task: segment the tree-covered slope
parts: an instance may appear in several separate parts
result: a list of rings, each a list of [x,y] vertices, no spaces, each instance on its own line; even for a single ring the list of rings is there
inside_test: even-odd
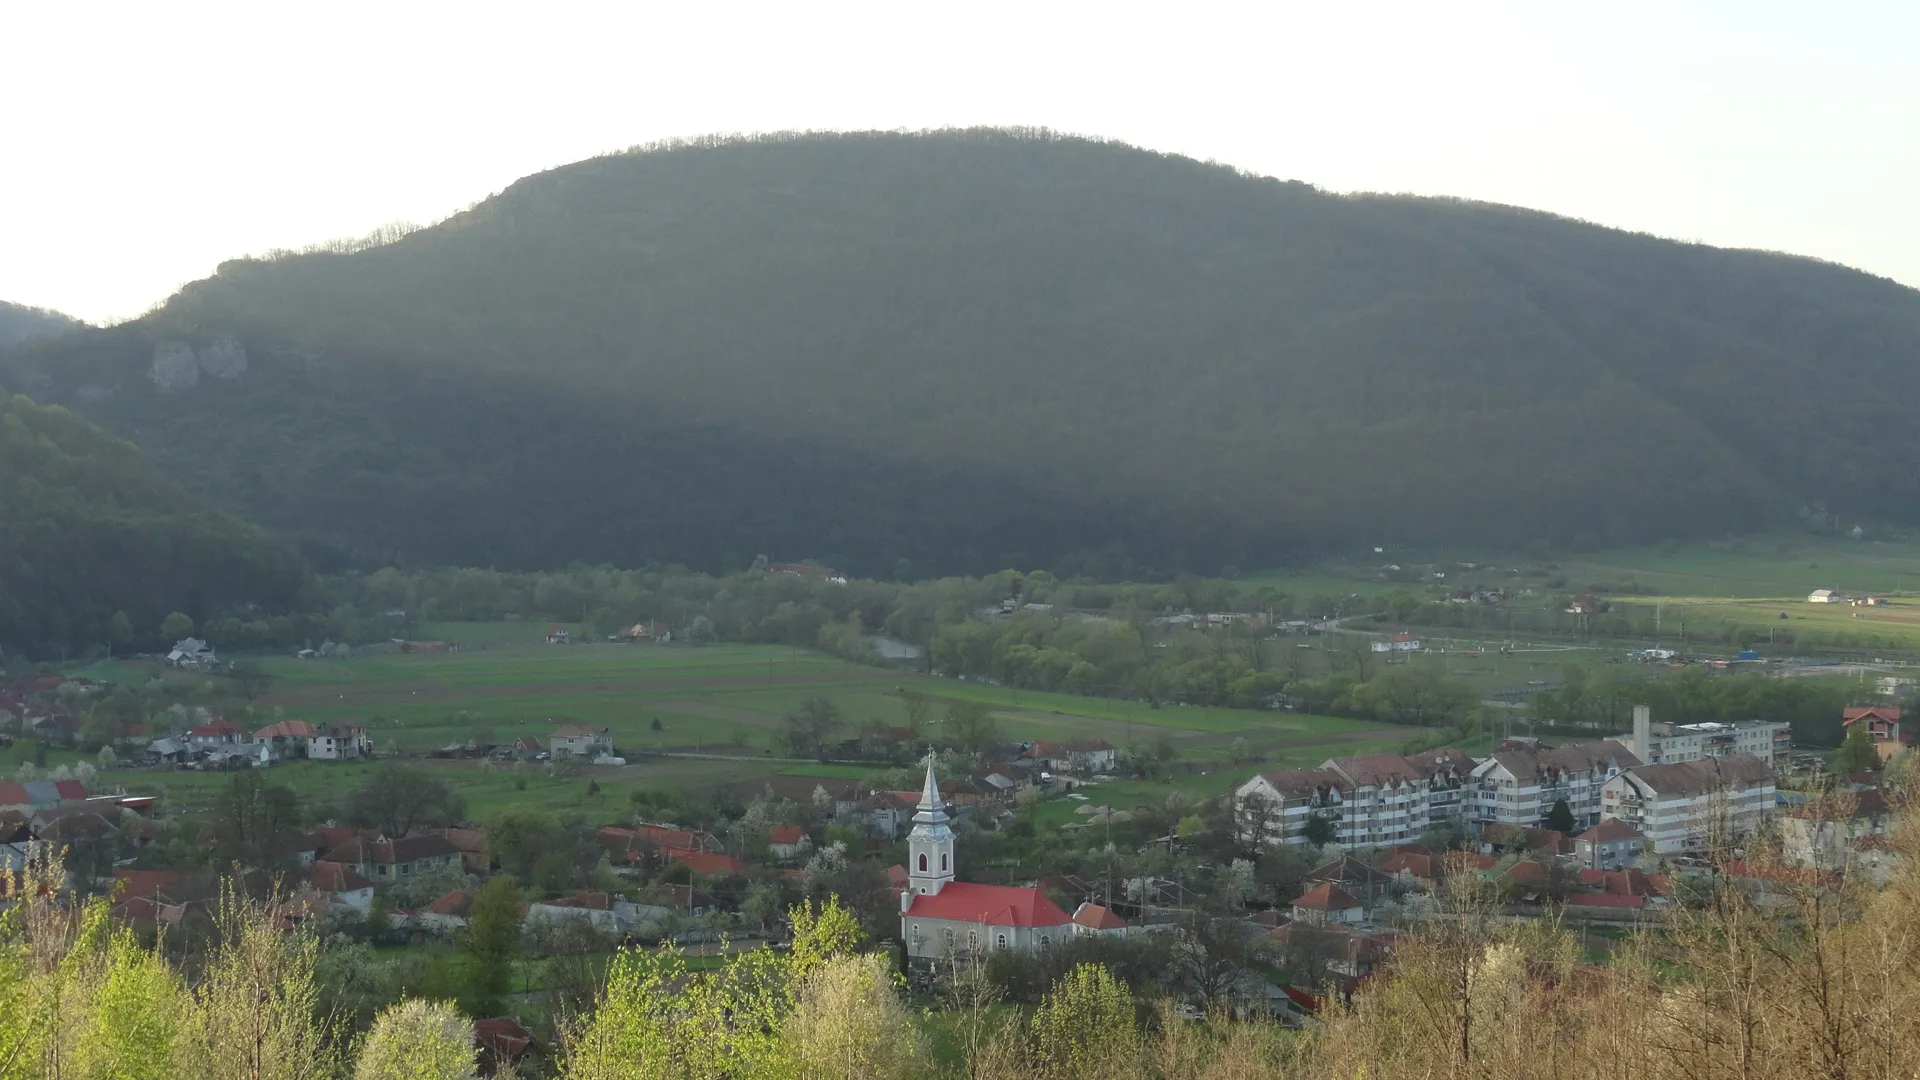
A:
[[[115,644],[123,648],[158,643],[160,625],[169,613],[179,611],[201,620],[213,613],[275,614],[293,607],[308,576],[291,547],[189,495],[129,444],[107,435],[60,408],[40,407],[24,397],[0,395],[0,651],[19,650],[42,656]]]
[[[378,248],[230,262],[140,322],[20,349],[10,377],[134,437],[199,492],[312,544],[355,557],[534,566],[584,559],[742,563],[755,553],[830,558],[862,571],[973,569],[1019,562],[1104,568],[1269,564],[1306,547],[1381,541],[1607,542],[1754,527],[1819,504],[1851,518],[1910,518],[1920,511],[1917,446],[1901,406],[1920,392],[1920,293],[1852,271],[1793,258],[1678,244],[1507,208],[1437,200],[1341,196],[1122,146],[997,132],[799,137],[696,145],[592,159],[529,178],[453,219]]]
[[[0,349],[38,338],[57,335],[83,326],[79,321],[61,313],[50,310],[0,301]]]

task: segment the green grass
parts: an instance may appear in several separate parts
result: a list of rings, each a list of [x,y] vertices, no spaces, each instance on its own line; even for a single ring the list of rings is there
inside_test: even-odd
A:
[[[277,680],[259,706],[266,714],[315,722],[336,719],[360,720],[382,751],[400,748],[417,755],[479,735],[500,743],[526,733],[546,741],[559,722],[576,721],[609,727],[630,766],[591,768],[577,780],[556,781],[537,769],[489,768],[472,761],[430,760],[423,763],[459,788],[475,818],[516,803],[593,816],[618,812],[633,786],[702,790],[775,774],[851,778],[874,775],[874,768],[784,761],[779,739],[787,717],[812,695],[836,702],[850,731],[871,720],[898,726],[908,720],[906,690],[934,700],[925,735],[936,739],[946,700],[990,705],[1004,737],[1017,741],[1093,737],[1124,747],[1148,747],[1165,738],[1188,761],[1243,774],[1255,766],[1229,767],[1226,758],[1239,742],[1268,767],[1315,763],[1327,757],[1396,748],[1417,730],[1346,719],[1261,711],[1169,706],[1033,692],[853,665],[819,653],[769,646],[538,645],[493,647],[455,653],[365,654],[341,661],[264,657],[262,664]],[[274,776],[316,807],[330,806],[363,781],[367,765],[305,761],[276,768]],[[224,776],[172,772],[124,774],[129,787],[163,794],[182,807],[206,807],[228,781]],[[1227,779],[1183,774],[1178,785],[1212,789]],[[644,751],[705,754],[723,759],[641,756]],[[602,789],[598,797],[586,794],[590,780]]]

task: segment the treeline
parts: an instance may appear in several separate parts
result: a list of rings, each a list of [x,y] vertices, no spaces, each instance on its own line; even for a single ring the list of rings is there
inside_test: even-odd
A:
[[[1026,1006],[980,964],[941,963],[939,984],[907,994],[892,955],[872,952],[856,922],[837,905],[793,909],[791,949],[737,951],[716,962],[694,962],[671,948],[617,953],[583,1006],[557,1016],[544,1053],[496,1075],[545,1075],[574,1080],[919,1080],[1304,1080],[1321,1077],[1483,1077],[1498,1080],[1795,1080],[1810,1076],[1895,1080],[1920,1069],[1920,837],[1905,814],[1893,840],[1903,857],[1882,889],[1787,871],[1755,853],[1743,879],[1719,874],[1692,884],[1698,900],[1669,909],[1658,924],[1603,945],[1553,918],[1510,919],[1477,874],[1453,875],[1439,903],[1405,925],[1382,969],[1342,994],[1330,981],[1304,989],[1317,998],[1317,1020],[1297,1029],[1217,1011],[1196,1022],[1181,1015],[1190,996],[1135,993],[1122,972],[1095,962],[1060,967]],[[0,1075],[23,1078],[465,1080],[479,1075],[471,1019],[447,1005],[412,999],[383,1007],[363,1025],[327,1006],[315,938],[290,924],[286,905],[229,891],[205,954],[178,963],[109,922],[105,901],[61,903],[56,868],[9,876],[0,928]],[[1264,974],[1236,968],[1212,997],[1262,1017],[1273,1004]]]
[[[1759,674],[1710,675],[1693,666],[1668,678],[1648,680],[1624,676],[1609,679],[1591,676],[1579,665],[1568,665],[1561,673],[1562,688],[1532,695],[1527,700],[1528,715],[1536,721],[1611,734],[1630,730],[1632,707],[1648,704],[1656,722],[1686,723],[1755,719],[1791,722],[1793,742],[1802,746],[1837,747],[1843,736],[1842,711],[1857,700],[1858,688],[1849,680],[1834,678],[1774,678]]]
[[[174,612],[238,611],[264,618],[300,609],[309,576],[294,549],[189,495],[131,445],[111,437],[60,408],[41,407],[22,397],[0,395],[0,655],[11,649],[38,656],[80,655],[91,649],[144,647],[162,644],[162,623]]]

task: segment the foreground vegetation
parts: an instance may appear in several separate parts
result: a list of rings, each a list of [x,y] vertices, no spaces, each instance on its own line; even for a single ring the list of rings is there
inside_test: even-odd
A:
[[[1407,928],[1386,971],[1360,983],[1349,1002],[1327,997],[1301,1030],[1217,1014],[1200,1023],[1181,1019],[1171,999],[1137,995],[1113,968],[1087,962],[1065,968],[1025,1006],[980,965],[949,974],[938,994],[909,1003],[888,955],[869,953],[857,923],[838,905],[794,910],[791,949],[739,952],[717,964],[695,964],[673,950],[621,952],[546,1053],[523,1062],[526,1069],[579,1080],[964,1077],[970,1080],[1240,1080],[1253,1077],[1610,1078],[1785,1080],[1813,1076],[1892,1080],[1920,1067],[1920,840],[1909,815],[1896,835],[1904,866],[1880,891],[1776,875],[1772,884],[1723,877],[1706,882],[1696,905],[1673,911],[1658,934],[1628,935],[1603,967],[1590,964],[1576,937],[1555,921],[1500,919],[1469,877],[1458,878],[1439,911]],[[362,1027],[335,1008],[316,972],[318,941],[287,924],[277,901],[229,892],[206,950],[190,957],[154,950],[109,922],[104,901],[62,902],[58,870],[39,868],[8,879],[0,940],[0,1077],[163,1077],[442,1080],[475,1076],[471,1021],[447,1005],[409,999],[383,1008]],[[498,969],[476,963],[471,978],[496,981]],[[476,904],[476,938],[489,918]]]

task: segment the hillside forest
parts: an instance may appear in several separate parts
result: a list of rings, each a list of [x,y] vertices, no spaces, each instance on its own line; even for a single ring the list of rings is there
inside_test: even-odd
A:
[[[135,321],[16,345],[0,361],[0,385],[68,407],[141,446],[189,491],[293,540],[321,570],[464,565],[519,569],[676,563],[711,573],[744,566],[755,551],[803,551],[863,577],[918,578],[1034,565],[1093,580],[1151,579],[1282,564],[1333,547],[1382,543],[1588,546],[1742,531],[1804,518],[1912,522],[1920,504],[1916,435],[1900,404],[1920,395],[1920,294],[1894,283],[1805,259],[1666,241],[1511,208],[1449,200],[1343,195],[1121,145],[1029,129],[702,139],[598,157],[528,177],[434,227],[231,261]]]

